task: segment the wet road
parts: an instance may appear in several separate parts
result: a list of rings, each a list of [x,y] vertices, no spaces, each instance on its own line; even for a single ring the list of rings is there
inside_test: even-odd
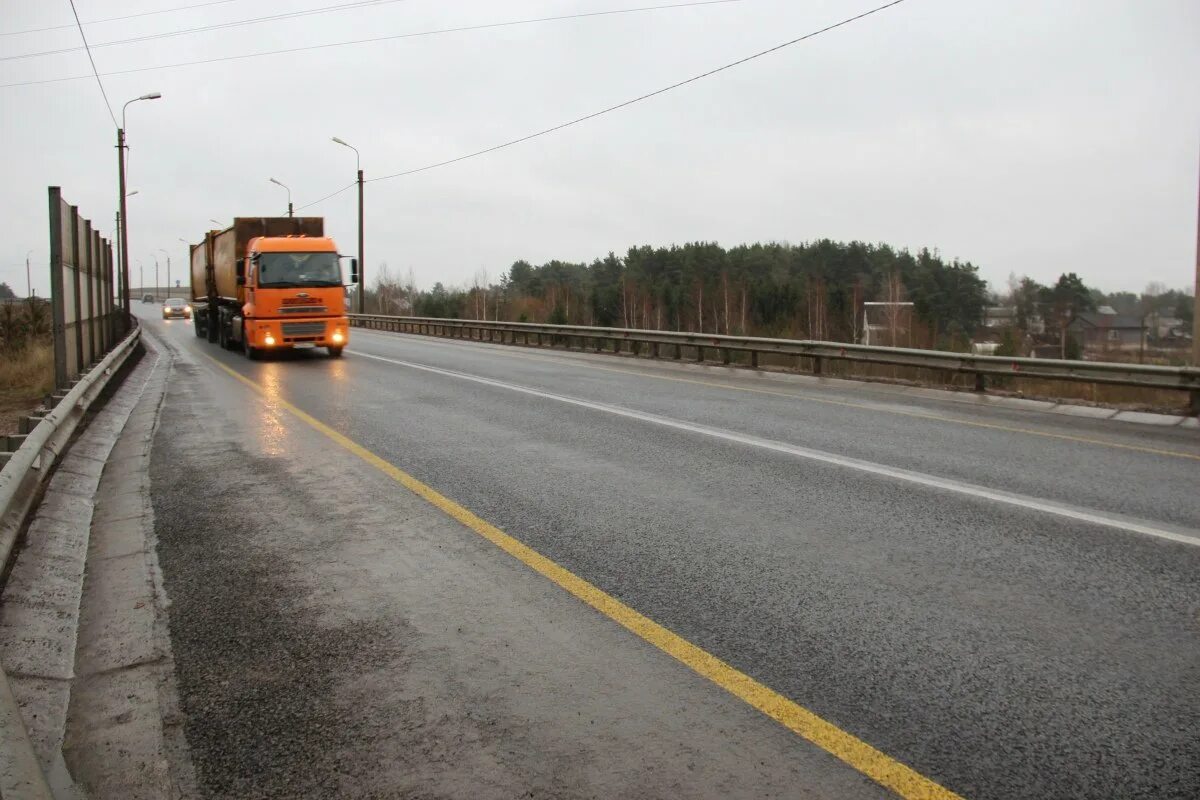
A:
[[[880,387],[843,388],[592,356],[356,331],[341,361],[311,352],[255,364],[192,337],[190,325],[149,320],[148,327],[178,355],[175,409],[195,394],[200,418],[179,451],[156,440],[155,509],[193,519],[200,512],[194,486],[170,477],[203,461],[211,471],[230,458],[228,448],[200,455],[205,430],[234,429],[268,468],[243,474],[243,482],[262,481],[257,506],[295,485],[298,453],[337,490],[327,526],[365,516],[379,524],[359,535],[374,560],[413,559],[377,512],[405,491],[381,481],[345,450],[308,441],[282,413],[268,426],[258,416],[277,396],[676,634],[930,779],[965,797],[1195,797],[1200,791],[1200,497],[1200,434],[901,395]],[[703,745],[723,754],[711,767],[728,779],[724,796],[768,794],[736,770],[751,763],[787,795],[872,796],[879,787],[764,717],[739,721],[738,735],[716,734],[736,711],[708,696],[687,712],[692,730],[713,727]],[[608,637],[615,665],[649,646],[565,602],[555,624]],[[687,668],[656,664],[647,693],[700,691]],[[563,773],[548,795],[609,795],[578,775]],[[191,581],[183,552],[162,555],[168,592]],[[350,617],[396,599],[380,586],[361,599],[341,598]],[[499,549],[457,554],[490,570],[511,570]],[[641,774],[631,782],[648,796],[691,793]],[[341,590],[332,574],[309,585],[309,607]],[[677,703],[651,709],[646,736],[679,712]],[[276,530],[301,511],[284,503],[261,526]],[[335,562],[351,557],[324,538],[311,546]],[[405,682],[392,653],[374,677]],[[228,376],[212,358],[262,387],[265,399]],[[631,732],[596,730],[596,740],[637,741]],[[491,580],[541,581],[518,570],[492,573]],[[212,637],[172,621],[173,637]]]

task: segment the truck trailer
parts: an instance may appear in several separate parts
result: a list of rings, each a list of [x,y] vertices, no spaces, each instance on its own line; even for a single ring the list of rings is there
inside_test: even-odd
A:
[[[190,247],[191,301],[195,334],[228,349],[241,349],[251,360],[268,351],[300,347],[325,347],[331,357],[340,357],[349,339],[349,321],[346,315],[346,291],[335,241],[324,236],[322,217],[278,217],[274,218],[235,218],[231,228],[207,231],[202,242]],[[350,284],[358,282],[356,259],[350,259]]]

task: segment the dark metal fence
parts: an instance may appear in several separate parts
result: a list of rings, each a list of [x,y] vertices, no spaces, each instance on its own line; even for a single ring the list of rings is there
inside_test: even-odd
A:
[[[825,362],[843,361],[928,369],[974,376],[974,388],[985,392],[988,379],[1043,379],[1188,391],[1193,413],[1200,413],[1200,368],[994,356],[816,341],[734,336],[667,331],[470,320],[350,314],[352,326],[389,331],[527,345],[563,347],[638,354],[677,359],[688,357],[702,362],[712,356],[729,365],[734,353],[747,353],[748,366],[758,368],[760,354],[795,356],[799,367],[807,366],[810,372],[821,375]]]

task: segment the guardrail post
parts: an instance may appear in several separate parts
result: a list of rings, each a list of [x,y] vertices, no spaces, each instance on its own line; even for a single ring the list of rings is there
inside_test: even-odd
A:
[[[615,354],[619,354],[621,347],[620,340],[615,338],[612,341],[612,352]]]
[[[1193,389],[1189,391],[1190,401],[1190,412],[1192,415],[1200,417],[1200,389]]]
[[[654,341],[651,345],[651,357],[655,359],[659,358],[659,343]]]
[[[674,359],[679,360],[682,358],[682,345],[678,344],[674,344]]]
[[[634,356],[638,356],[640,353],[640,341],[635,340],[630,342],[631,351]]]
[[[986,379],[984,373],[976,373],[975,376],[974,391],[982,393],[986,391]]]
[[[593,342],[595,353],[602,353],[602,340],[597,337],[593,337]]]
[[[758,351],[750,350],[750,356],[751,368],[758,369],[759,365]]]
[[[815,375],[822,375],[822,358],[818,356],[814,356],[812,360],[813,360],[813,366],[812,373]]]
[[[724,365],[729,365],[731,362],[731,350],[728,348],[722,348],[722,360]]]
[[[705,350],[703,346],[697,346],[697,352],[696,359],[697,363],[704,362]]]

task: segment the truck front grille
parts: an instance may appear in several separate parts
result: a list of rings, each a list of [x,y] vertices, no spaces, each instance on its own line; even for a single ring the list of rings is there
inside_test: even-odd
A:
[[[314,336],[318,336],[324,333],[326,325],[324,322],[281,322],[282,332],[285,337]]]
[[[284,307],[280,309],[281,313],[290,314],[314,314],[325,313],[328,307],[322,306],[294,306],[292,307]]]

